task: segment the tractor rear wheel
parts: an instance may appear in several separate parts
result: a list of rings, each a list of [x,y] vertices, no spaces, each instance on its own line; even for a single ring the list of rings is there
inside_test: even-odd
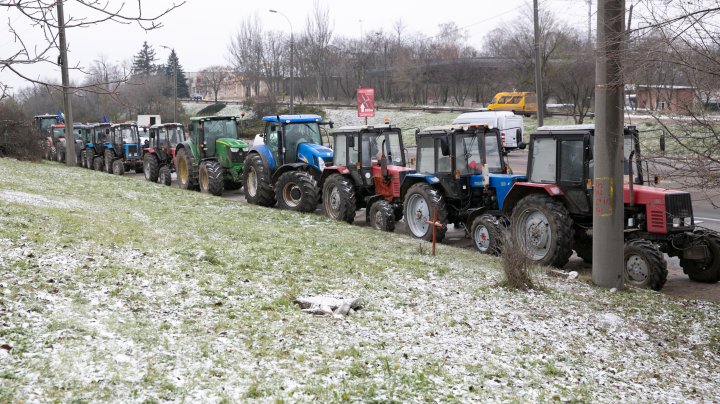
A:
[[[443,226],[436,228],[436,241],[441,242],[444,238],[447,229],[448,215],[446,205],[443,196],[435,189],[425,183],[417,183],[408,190],[403,204],[405,212],[404,216],[406,221],[408,234],[414,237],[428,241],[432,241],[433,227],[428,222],[433,220],[434,211],[437,207],[437,221]]]
[[[624,248],[624,271],[625,281],[631,285],[640,288],[651,289],[657,291],[661,289],[665,283],[668,275],[667,264],[663,255],[654,244],[647,240],[639,239],[626,241]]]
[[[168,165],[163,165],[159,170],[158,181],[162,184],[169,186],[171,185],[171,171]]]
[[[720,281],[720,235],[716,233],[706,231],[702,231],[701,237],[707,246],[710,253],[711,257],[709,262],[701,263],[695,260],[680,259],[680,265],[691,280],[698,282],[709,283],[715,283]]]
[[[309,173],[302,171],[290,171],[283,174],[278,178],[275,189],[277,202],[279,208],[303,212],[312,212],[316,210],[318,202],[318,190],[314,179]]]
[[[181,189],[190,190],[194,190],[196,186],[192,172],[193,168],[192,159],[187,149],[183,148],[178,151],[176,158],[177,170],[177,179],[178,185]]]
[[[516,244],[527,257],[538,264],[552,266],[560,268],[566,264],[572,254],[573,234],[573,221],[564,205],[546,195],[538,194],[532,194],[522,198],[513,210],[512,217],[512,236]]]
[[[484,254],[500,255],[503,243],[503,231],[502,226],[496,217],[490,214],[484,214],[477,217],[472,221],[471,228],[471,235],[473,243],[477,250]]]
[[[201,192],[205,193],[209,193],[216,196],[221,196],[224,190],[223,168],[217,161],[209,160],[201,163],[199,169],[199,184]]]
[[[154,154],[146,154],[143,159],[144,171],[146,180],[153,182],[157,182],[159,175],[159,164],[157,156]]]
[[[105,170],[104,165],[104,161],[103,157],[99,156],[95,156],[93,159],[93,169],[96,171],[103,171]]]
[[[108,173],[112,174],[113,172],[113,168],[114,152],[111,150],[105,150],[104,156],[105,160],[105,169]]]
[[[77,162],[79,163],[77,164],[83,168],[87,168],[87,157],[86,152],[84,149],[82,152],[81,150],[80,156]]]
[[[351,182],[346,178],[339,174],[331,174],[325,181],[323,188],[323,203],[327,216],[333,219],[344,221],[350,224],[354,222],[356,207],[356,199],[355,190]]]
[[[395,215],[392,207],[388,201],[381,199],[371,204],[369,215],[369,225],[373,228],[377,230],[389,232],[393,232],[395,228]]]
[[[118,159],[113,161],[112,166],[112,170],[113,174],[118,175],[124,175],[125,171],[125,168],[123,162]]]
[[[94,164],[94,160],[95,158],[94,154],[88,153],[86,159],[86,166],[88,169],[95,170]]]
[[[275,196],[270,183],[270,174],[266,166],[265,167],[261,158],[257,153],[251,153],[245,160],[244,164],[243,181],[245,188],[245,198],[248,203],[268,207],[272,206],[276,203]]]
[[[56,157],[57,162],[62,163],[66,162],[65,161],[65,150],[63,149],[58,148],[57,150]]]

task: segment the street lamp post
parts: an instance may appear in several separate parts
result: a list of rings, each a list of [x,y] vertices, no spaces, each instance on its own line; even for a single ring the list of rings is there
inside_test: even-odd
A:
[[[287,21],[290,27],[291,33],[291,39],[290,46],[291,44],[290,55],[290,104],[289,106],[290,114],[294,114],[294,50],[294,33],[291,21],[285,14],[279,11],[271,9],[269,12],[279,14],[284,17]]]
[[[174,93],[174,99],[173,118],[173,122],[177,122],[177,60],[175,60],[175,63],[173,67],[173,71]],[[163,48],[167,49],[171,51],[171,56],[174,52],[174,49],[171,48],[167,46],[161,45],[159,45]]]

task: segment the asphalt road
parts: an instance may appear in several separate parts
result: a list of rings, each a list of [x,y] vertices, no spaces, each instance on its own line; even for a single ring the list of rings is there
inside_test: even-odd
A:
[[[685,298],[720,302],[720,283],[712,284],[705,284],[690,281],[681,269],[677,258],[671,258],[667,257],[669,274],[667,282],[661,292],[668,295]],[[704,221],[700,224],[720,232],[720,210],[714,210],[707,201],[694,205],[697,222]],[[465,237],[465,230],[457,229],[450,225],[443,244],[464,248],[474,248],[470,239]],[[507,160],[514,173],[521,174],[526,173],[527,161],[527,152],[523,151],[509,153]],[[592,267],[574,254],[564,269],[566,271],[577,271],[581,277],[591,278]],[[246,204],[243,189],[235,191],[227,191],[222,197]],[[366,226],[365,211],[361,210],[357,212],[354,224],[360,226]],[[404,221],[397,223],[395,233],[406,233],[406,227]],[[128,176],[144,181],[144,174],[127,173]],[[324,214],[322,206],[318,206],[317,214]],[[174,173],[172,186],[177,186]],[[661,184],[666,187],[671,188],[669,184]]]

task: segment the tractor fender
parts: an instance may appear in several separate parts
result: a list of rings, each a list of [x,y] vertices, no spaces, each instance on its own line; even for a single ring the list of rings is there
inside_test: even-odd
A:
[[[553,198],[564,197],[564,194],[560,188],[560,187],[555,184],[545,184],[525,182],[515,182],[506,196],[503,205],[502,210],[505,215],[510,216],[516,204],[523,198],[528,195],[537,193],[541,194],[545,194]]]
[[[252,147],[248,153],[248,156],[253,153],[255,153],[259,155],[265,167],[268,168],[269,172],[272,172],[277,169],[277,163],[270,149],[267,145],[263,144],[259,144]]]
[[[324,182],[330,175],[335,174],[339,174],[345,176],[350,174],[350,170],[346,167],[345,166],[342,166],[338,167],[333,167],[325,168],[325,171],[324,169],[320,178],[320,184],[324,183]]]
[[[310,169],[312,167],[302,162],[286,164],[278,168],[272,175],[272,184],[275,184],[281,175],[287,172],[292,171],[306,171],[311,173],[316,181],[320,181],[320,178],[314,170]]]
[[[418,173],[412,173],[406,175],[402,182],[400,195],[403,199],[408,189],[413,185],[420,182],[425,182],[430,185],[433,186],[440,183],[440,180],[435,176],[426,174]]]

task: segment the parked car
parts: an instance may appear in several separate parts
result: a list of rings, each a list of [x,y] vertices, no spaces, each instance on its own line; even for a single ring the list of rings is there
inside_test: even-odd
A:
[[[487,107],[490,111],[511,111],[516,114],[528,117],[537,113],[537,98],[535,92],[501,92],[496,94],[493,99]]]
[[[200,94],[198,93],[194,93],[189,97],[193,100],[202,100],[203,98],[204,97]]]
[[[490,128],[496,128],[500,131],[503,148],[505,153],[518,148],[523,141],[523,133],[524,129],[522,116],[515,115],[509,111],[482,111],[474,112],[464,113],[455,118],[452,122],[453,125],[466,125],[471,124],[486,125]]]

